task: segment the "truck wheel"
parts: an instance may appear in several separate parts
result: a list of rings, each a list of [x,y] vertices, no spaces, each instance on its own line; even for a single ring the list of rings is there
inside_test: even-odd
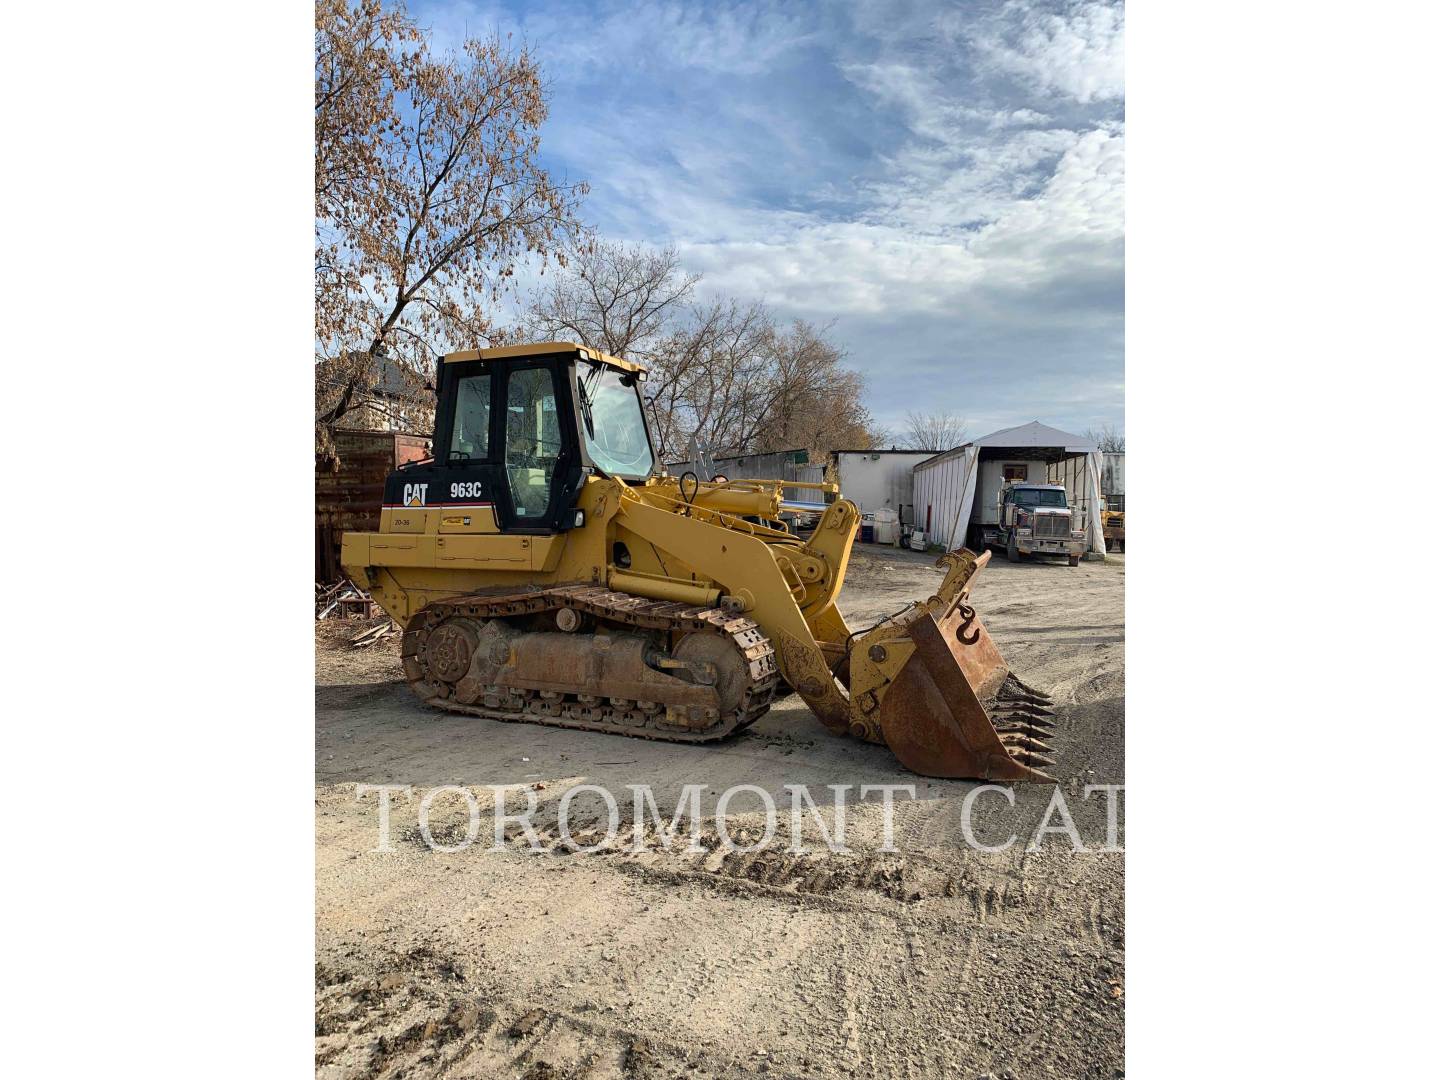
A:
[[[1013,563],[1018,563],[1020,560],[1020,554],[1017,541],[1013,533],[1008,540],[1007,547],[1007,560]]]
[[[1070,555],[1068,558],[1069,565],[1073,567],[1079,565],[1082,557],[1078,555]]]

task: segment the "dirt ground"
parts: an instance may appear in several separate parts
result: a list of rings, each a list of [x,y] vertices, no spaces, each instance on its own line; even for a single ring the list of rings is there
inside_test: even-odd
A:
[[[1123,853],[1106,850],[1107,796],[1085,786],[1124,784],[1124,561],[1008,563],[1002,555],[978,576],[972,599],[1013,670],[1057,700],[1055,787],[1017,785],[1014,807],[993,790],[974,800],[972,836],[1003,851],[978,851],[965,840],[963,802],[977,783],[927,780],[904,771],[885,748],[829,735],[795,695],[730,742],[693,747],[444,714],[422,706],[401,683],[396,638],[372,650],[347,645],[362,624],[331,621],[317,627],[316,849],[317,868],[316,1063],[319,1077],[908,1077],[1111,1077],[1123,1075],[1124,933]],[[858,544],[840,605],[852,626],[865,626],[932,592],[941,575],[926,556]],[[700,852],[650,843],[633,852],[627,785],[647,785],[668,821],[684,784],[708,784]],[[758,784],[781,806],[781,836],[761,852],[724,851],[714,829],[714,795],[735,784]],[[431,850],[417,824],[425,791],[448,784],[472,789],[483,810],[480,839],[457,853]],[[819,801],[831,784],[850,784],[846,853],[829,851],[809,818],[802,852],[789,852],[789,785],[805,784]],[[594,829],[562,838],[555,827],[557,800],[576,784],[599,784],[620,796],[620,837],[593,854],[573,851],[604,839],[603,804],[592,799]],[[504,850],[491,851],[493,784],[537,794],[535,824],[545,849],[535,854],[512,825]],[[463,845],[469,815],[455,792],[434,799],[428,824],[439,845]],[[736,844],[761,838],[758,795],[736,796],[727,819]],[[882,795],[857,796],[860,784],[914,784],[915,795],[895,794],[892,852],[884,852]],[[378,795],[357,796],[357,784],[412,785],[392,799],[388,852],[380,846]],[[1051,803],[1057,789],[1087,850],[1075,852]],[[1046,812],[1053,830],[1027,851]]]

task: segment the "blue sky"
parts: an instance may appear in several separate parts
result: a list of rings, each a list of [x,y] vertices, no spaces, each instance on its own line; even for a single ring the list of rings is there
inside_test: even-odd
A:
[[[409,5],[440,46],[495,29],[530,42],[551,85],[551,117],[543,131],[544,161],[557,173],[592,184],[584,215],[607,238],[677,246],[686,269],[703,274],[702,293],[763,298],[781,315],[825,323],[869,383],[868,403],[880,423],[898,430],[908,409],[949,409],[966,417],[973,435],[1037,418],[1076,433],[1108,421],[1123,428],[1124,16],[1119,4],[987,2],[725,3],[434,2]]]

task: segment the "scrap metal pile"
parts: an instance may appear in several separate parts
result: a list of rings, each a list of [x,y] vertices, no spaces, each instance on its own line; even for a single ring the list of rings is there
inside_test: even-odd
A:
[[[316,584],[316,620],[334,617],[349,617],[372,618],[379,612],[379,608],[366,591],[360,589],[346,578],[332,585]]]

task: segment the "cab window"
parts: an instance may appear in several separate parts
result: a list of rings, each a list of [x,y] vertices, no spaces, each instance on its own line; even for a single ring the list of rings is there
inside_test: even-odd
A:
[[[543,518],[548,510],[556,465],[561,452],[561,437],[556,396],[551,373],[546,369],[522,369],[510,372],[507,392],[504,460],[515,512],[518,518]]]
[[[654,460],[645,425],[641,401],[634,377],[596,363],[577,369],[580,407],[587,452],[592,462],[606,473],[633,478],[646,478],[653,470]]]
[[[491,376],[487,373],[463,377],[457,384],[455,414],[448,460],[455,463],[487,458],[490,420]]]

